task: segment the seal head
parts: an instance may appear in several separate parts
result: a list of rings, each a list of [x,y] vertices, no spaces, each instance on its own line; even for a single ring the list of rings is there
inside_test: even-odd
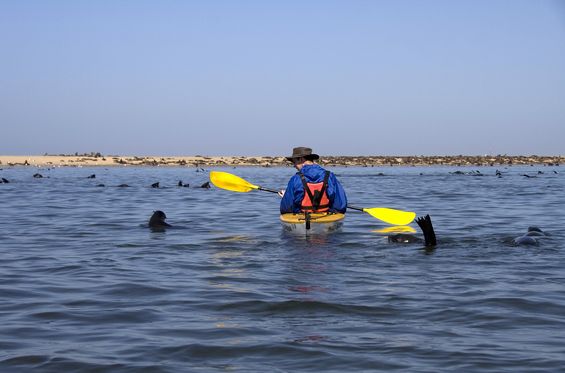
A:
[[[154,228],[158,228],[171,227],[171,225],[165,222],[166,217],[167,218],[165,213],[164,212],[160,210],[155,210],[149,221],[149,227]]]

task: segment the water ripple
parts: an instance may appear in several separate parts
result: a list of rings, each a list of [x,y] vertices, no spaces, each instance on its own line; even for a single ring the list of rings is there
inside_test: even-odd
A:
[[[278,221],[278,197],[257,191],[239,194],[217,189],[177,188],[178,179],[196,186],[206,181],[209,174],[189,168],[60,168],[40,171],[50,178],[33,180],[34,168],[5,168],[11,182],[0,189],[3,216],[10,216],[10,222],[0,225],[2,259],[0,266],[0,372],[103,372],[208,372],[212,371],[265,372],[415,371],[420,372],[557,372],[565,365],[565,344],[564,247],[565,238],[560,217],[565,172],[528,179],[519,176],[531,168],[510,167],[501,178],[449,174],[459,168],[439,167],[337,168],[352,205],[393,207],[431,215],[440,245],[432,251],[419,244],[390,244],[383,234],[375,233],[386,225],[362,212],[350,212],[342,229],[331,235],[295,236],[284,232]],[[290,168],[251,168],[224,169],[271,188],[282,188],[293,172]],[[514,240],[534,224],[551,234],[534,247],[516,246]],[[147,229],[148,217],[157,209],[165,211],[172,228],[157,232]],[[494,175],[494,168],[480,168],[484,175]],[[84,177],[96,172],[96,182]],[[158,180],[164,188],[149,187]],[[115,187],[123,183],[132,185],[128,188]]]

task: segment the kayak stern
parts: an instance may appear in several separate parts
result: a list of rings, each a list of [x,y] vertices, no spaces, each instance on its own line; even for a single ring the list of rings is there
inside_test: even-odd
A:
[[[281,214],[280,217],[281,222],[285,231],[294,232],[303,234],[318,233],[328,233],[337,230],[342,226],[345,214],[339,213],[309,213],[308,215],[304,213],[289,213],[285,214]]]

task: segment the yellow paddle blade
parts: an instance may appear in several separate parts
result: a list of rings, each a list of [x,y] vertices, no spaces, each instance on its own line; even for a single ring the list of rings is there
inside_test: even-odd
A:
[[[417,230],[410,226],[392,226],[388,227],[382,228],[375,230],[371,232],[378,233],[386,234],[391,233],[415,233],[416,231]]]
[[[254,185],[239,177],[235,175],[226,172],[216,171],[210,171],[210,180],[216,187],[236,192],[248,192],[255,189],[259,189],[259,186]]]
[[[416,212],[411,212],[386,208],[378,207],[373,208],[363,208],[363,211],[378,219],[390,224],[395,225],[406,225],[412,222],[416,216]]]

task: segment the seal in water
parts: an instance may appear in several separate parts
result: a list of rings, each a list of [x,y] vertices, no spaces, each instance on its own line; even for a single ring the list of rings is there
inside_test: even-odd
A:
[[[159,188],[159,182],[158,182],[151,184],[151,187],[154,188]]]
[[[426,247],[433,247],[437,245],[436,235],[429,215],[425,215],[427,216],[417,218],[416,221],[422,231],[424,238],[424,243]],[[400,234],[395,234],[388,237],[388,241],[392,243],[415,243],[423,241],[415,236],[408,234],[398,233]]]
[[[166,216],[164,212],[160,210],[155,210],[149,221],[149,227],[154,228],[158,228],[171,227],[171,225],[165,222]]]
[[[550,235],[547,233],[542,231],[539,227],[535,226],[529,226],[527,232],[522,236],[518,237],[513,240],[514,245],[534,246],[538,246],[539,244],[538,238],[542,237],[546,237]]]

